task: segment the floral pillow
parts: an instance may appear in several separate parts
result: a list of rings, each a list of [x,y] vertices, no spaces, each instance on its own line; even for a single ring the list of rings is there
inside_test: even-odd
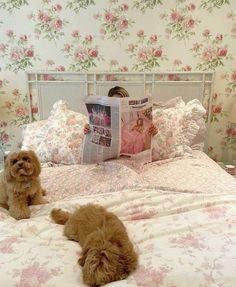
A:
[[[48,128],[44,138],[36,150],[36,152],[42,162],[50,162],[65,164],[75,164],[80,162],[80,151],[83,138],[84,135],[83,130],[84,126],[87,122],[87,117],[84,115],[76,112],[69,109],[65,102],[60,101],[53,105],[53,110],[50,117],[48,119]]]
[[[22,144],[21,149],[24,150],[36,150],[39,145],[43,139],[47,130],[47,120],[41,120],[39,121],[33,122],[22,126]]]
[[[199,119],[201,119],[205,113],[205,110],[199,101],[195,99],[185,104],[181,98],[176,98],[164,104],[155,105],[153,113],[153,120],[157,127],[158,133],[153,137],[152,146],[152,160],[154,161],[182,156],[188,154],[192,152],[191,146],[195,137],[198,133],[200,128],[199,123]]]

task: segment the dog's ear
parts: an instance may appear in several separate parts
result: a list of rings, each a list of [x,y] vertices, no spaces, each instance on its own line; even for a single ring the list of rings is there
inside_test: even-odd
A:
[[[14,177],[12,177],[10,169],[11,169],[11,158],[12,154],[10,154],[6,156],[4,163],[4,174],[7,181],[11,180]]]
[[[38,177],[41,171],[41,166],[38,158],[36,154],[33,150],[31,150],[27,151],[28,154],[32,160],[32,162],[34,165],[34,176],[37,177]]]
[[[83,267],[84,266],[88,251],[89,251],[89,247],[88,246],[84,248],[83,248],[81,257],[80,257],[78,261],[79,265]]]
[[[124,273],[129,274],[137,268],[138,262],[138,257],[136,252],[135,252],[131,243],[127,243],[127,246],[124,247],[122,252],[119,257],[119,262],[122,263],[123,271]]]

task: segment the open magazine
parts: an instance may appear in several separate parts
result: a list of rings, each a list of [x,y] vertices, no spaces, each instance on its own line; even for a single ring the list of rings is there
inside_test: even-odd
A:
[[[81,160],[83,164],[98,163],[108,159],[117,158],[123,155],[132,157],[143,162],[151,162],[151,136],[149,133],[149,129],[152,124],[152,103],[150,97],[136,98],[119,98],[103,96],[90,96],[85,99],[85,103],[89,117],[89,123],[91,132],[84,137]]]

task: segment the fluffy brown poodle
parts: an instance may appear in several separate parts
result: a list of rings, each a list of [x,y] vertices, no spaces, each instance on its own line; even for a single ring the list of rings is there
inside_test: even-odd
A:
[[[46,193],[41,187],[39,176],[41,171],[41,167],[38,159],[36,155],[33,151],[21,151],[19,152],[10,153],[5,160],[4,166],[4,170],[0,174],[0,206],[9,209],[10,215],[16,219],[30,218],[30,210],[28,206],[30,204],[34,205],[48,203],[42,196]]]
[[[103,285],[110,282],[126,278],[130,273],[136,269],[138,261],[137,255],[129,238],[126,230],[123,224],[116,215],[108,211],[102,206],[91,204],[81,206],[81,207],[72,214],[71,214],[60,209],[52,209],[51,216],[56,223],[65,225],[64,232],[65,236],[69,239],[79,242],[82,248],[82,254],[78,261],[82,268],[83,277],[84,283],[94,287]]]

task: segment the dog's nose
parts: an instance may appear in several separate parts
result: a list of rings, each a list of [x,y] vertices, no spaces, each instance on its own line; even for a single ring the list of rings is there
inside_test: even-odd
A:
[[[19,163],[18,164],[19,167],[23,167],[23,163],[21,162]]]

